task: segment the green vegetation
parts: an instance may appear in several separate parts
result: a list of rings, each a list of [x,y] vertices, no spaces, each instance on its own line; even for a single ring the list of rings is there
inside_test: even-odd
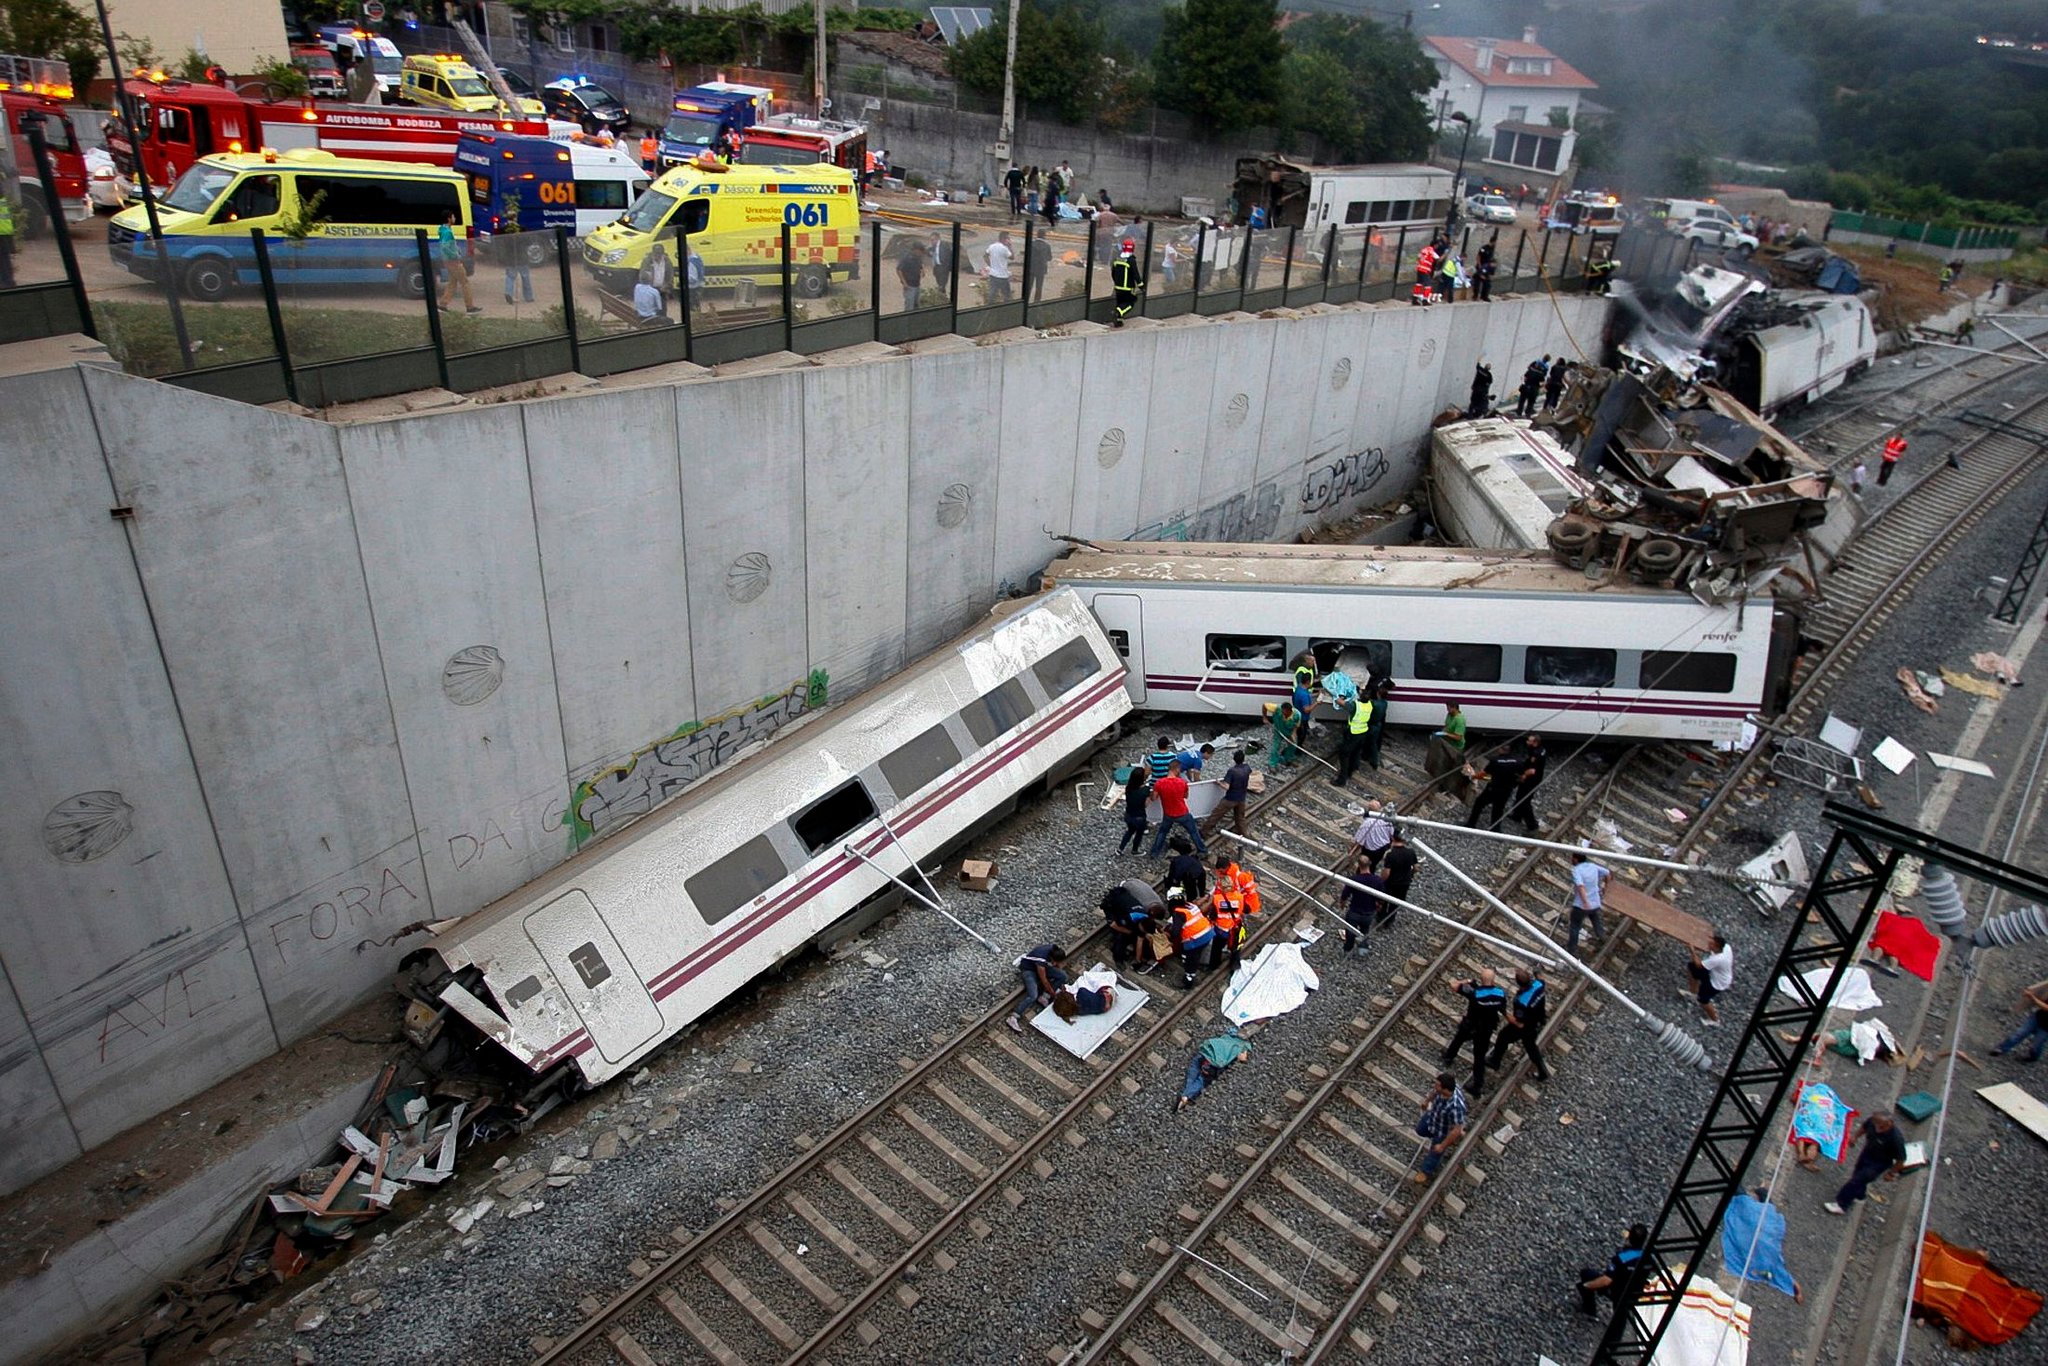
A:
[[[83,10],[63,0],[0,0],[0,51],[31,57],[62,59],[69,64],[73,85],[81,92],[98,75],[101,66],[100,39],[96,25]]]
[[[406,304],[407,311],[293,307],[288,301],[283,309],[287,340],[295,363],[302,366],[430,344],[423,303]],[[94,316],[108,349],[129,373],[158,377],[179,371],[178,350],[167,308],[160,303],[94,301]],[[211,368],[273,357],[276,353],[266,313],[261,303],[198,304],[185,300],[183,311],[195,350],[194,367]],[[561,308],[551,307],[523,317],[443,313],[441,326],[451,355],[563,334]]]
[[[1160,104],[1188,114],[1205,132],[1244,128],[1273,122],[1281,93],[1281,63],[1287,46],[1276,26],[1278,15],[1275,0],[1187,0],[1184,5],[1169,7],[1163,14],[1163,28],[1155,60]]]
[[[604,21],[617,27],[627,54],[644,60],[665,52],[674,62],[704,64],[737,62],[793,68],[808,65],[816,19],[809,5],[769,15],[758,3],[716,12],[689,12],[660,0],[510,0],[510,7],[535,22],[551,26]],[[908,30],[916,25],[920,14],[904,7],[831,8],[825,13],[828,33],[859,29]]]
[[[1431,137],[1430,117],[1422,99],[1435,83],[1436,71],[1411,33],[1397,27],[1349,17],[1320,15],[1293,24],[1284,32],[1288,50],[1281,63],[1282,89],[1278,121],[1283,133],[1306,132],[1318,137],[1329,159],[1347,162],[1404,161],[1424,155]]]
[[[1124,49],[1111,49],[1104,24],[1073,3],[1047,7],[1027,2],[1020,10],[1015,78],[1017,95],[1023,107],[1049,110],[1068,123],[1082,123],[1093,116],[1112,126],[1147,103],[1150,92],[1148,74]],[[1007,15],[999,9],[996,24],[966,39],[950,52],[953,74],[966,89],[999,97],[1002,91],[1007,38]]]

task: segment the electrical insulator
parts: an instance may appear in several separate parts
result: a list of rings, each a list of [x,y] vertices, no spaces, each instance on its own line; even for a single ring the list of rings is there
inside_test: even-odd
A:
[[[1921,892],[1922,903],[1926,916],[1940,932],[1951,938],[1962,939],[1966,912],[1960,890],[1952,874],[1943,866],[1929,864],[1924,871]]]
[[[2030,940],[2048,938],[2048,916],[2040,906],[2029,905],[2018,910],[1990,919],[1975,932],[1972,941],[1976,948],[2009,947]]]
[[[1706,1071],[1711,1070],[1712,1065],[1704,1046],[1676,1024],[1665,1022],[1653,1014],[1646,1014],[1641,1018],[1644,1027],[1657,1035],[1657,1043],[1683,1065]]]

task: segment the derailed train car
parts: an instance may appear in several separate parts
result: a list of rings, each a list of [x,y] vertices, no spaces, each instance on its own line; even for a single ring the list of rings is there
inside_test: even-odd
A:
[[[424,1049],[446,1036],[461,1047],[486,1039],[536,1077],[527,1095],[564,1094],[615,1077],[728,996],[891,887],[891,876],[916,882],[916,868],[1067,772],[1131,707],[1119,656],[1075,594],[1054,592],[998,607],[989,621],[859,698],[785,729],[759,753],[734,762],[616,836],[583,851],[539,880],[448,927],[407,965],[407,1033]]]

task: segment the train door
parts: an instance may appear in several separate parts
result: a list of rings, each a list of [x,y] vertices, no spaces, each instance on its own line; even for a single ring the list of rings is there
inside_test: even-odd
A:
[[[1147,694],[1142,622],[1141,600],[1137,595],[1098,593],[1092,600],[1091,609],[1126,667],[1125,687],[1133,703],[1144,704]]]
[[[662,1025],[661,1012],[586,894],[576,889],[524,917],[523,930],[549,967],[604,1059],[619,1062],[655,1035]]]

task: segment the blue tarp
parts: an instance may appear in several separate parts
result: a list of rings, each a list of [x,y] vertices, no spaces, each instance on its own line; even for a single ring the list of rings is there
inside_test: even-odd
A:
[[[1788,1295],[1797,1294],[1797,1285],[1784,1260],[1785,1217],[1779,1210],[1746,1192],[1737,1196],[1728,1208],[1723,1225],[1723,1262],[1736,1277],[1762,1281]]]
[[[1831,256],[1816,277],[1815,288],[1841,294],[1855,294],[1861,290],[1860,277],[1853,263],[1841,256]]]

